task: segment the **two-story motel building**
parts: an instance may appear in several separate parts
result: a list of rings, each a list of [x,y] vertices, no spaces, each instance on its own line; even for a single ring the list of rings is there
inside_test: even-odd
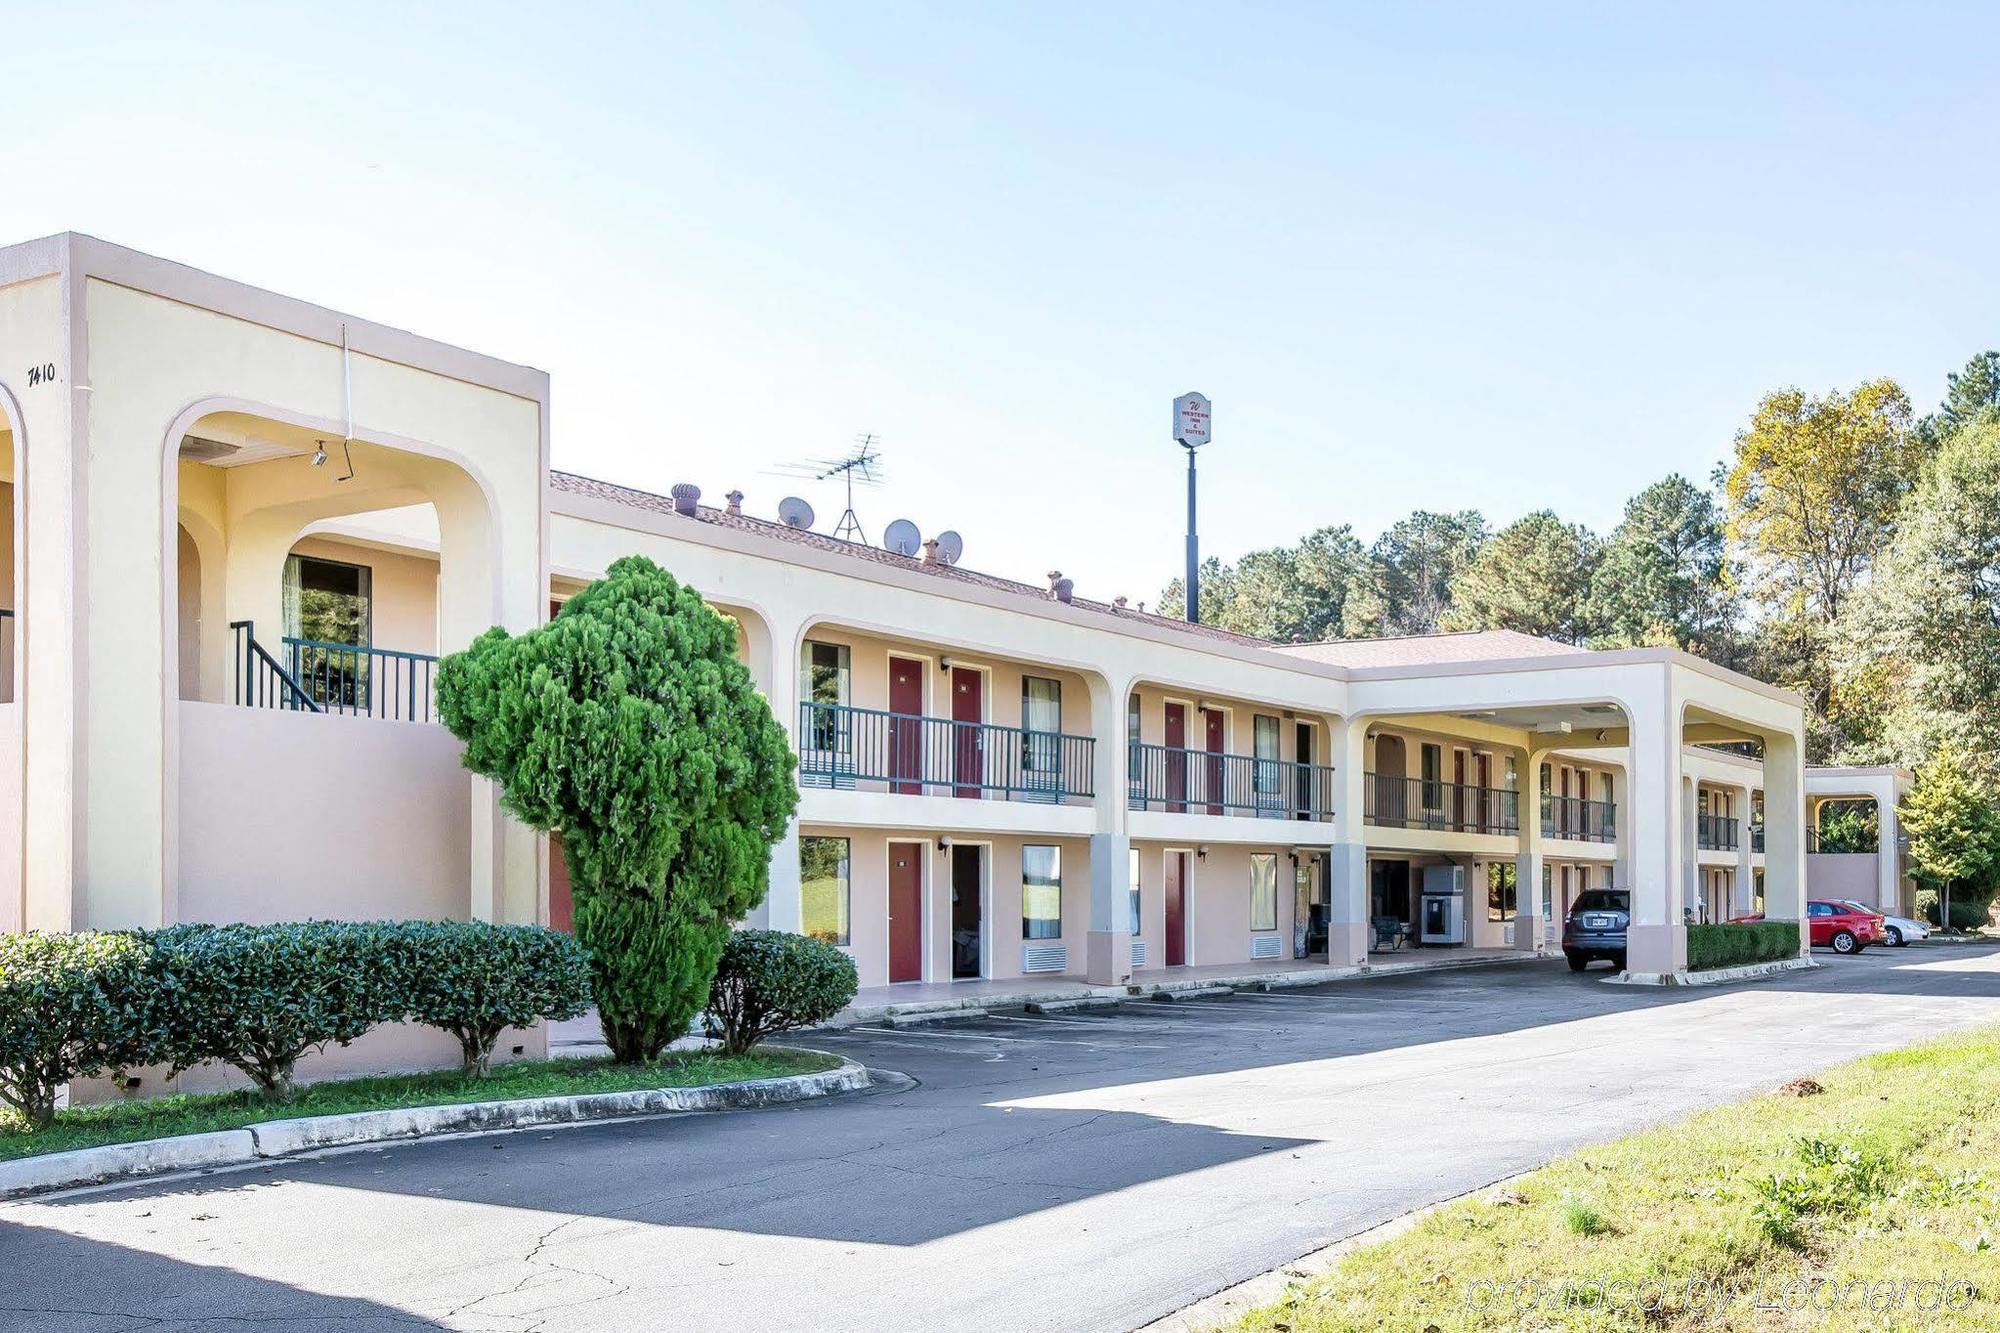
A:
[[[648,554],[737,621],[744,658],[798,747],[799,818],[775,854],[766,923],[831,939],[854,954],[866,989],[1064,976],[1113,985],[1211,967],[1355,967],[1407,931],[1409,948],[1549,950],[1565,905],[1588,886],[1632,892],[1631,972],[1670,977],[1685,967],[1685,923],[1753,910],[1798,919],[1806,874],[1801,702],[1793,695],[1670,649],[1593,652],[1506,632],[1292,645],[1265,642],[944,562],[934,547],[908,557],[767,519],[777,496],[714,506],[550,471],[546,375],[69,233],[0,250],[0,463],[12,598],[0,624],[0,928],[128,927],[184,920],[413,916],[567,923],[560,850],[502,815],[491,785],[464,772],[430,705],[433,664],[492,623],[527,630],[621,554]]]

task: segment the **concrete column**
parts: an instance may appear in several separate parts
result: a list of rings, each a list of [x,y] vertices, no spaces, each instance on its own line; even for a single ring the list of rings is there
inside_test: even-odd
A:
[[[1882,910],[1899,915],[1905,914],[1902,890],[1902,859],[1899,852],[1900,830],[1897,808],[1893,799],[1885,801],[1878,796],[1877,903]],[[1895,781],[1892,777],[1887,784],[1891,793],[1895,792]],[[1913,912],[1915,904],[1910,904],[1908,910]]]
[[[774,715],[787,734],[794,755],[798,754],[799,703],[799,676],[796,645],[801,624],[787,620],[777,620],[767,626],[761,637],[768,648],[768,658],[761,664],[754,660],[759,635],[747,635],[753,656],[752,673],[765,693]],[[788,825],[783,838],[772,848],[768,891],[763,904],[753,916],[769,929],[799,933],[803,927],[799,821],[795,817]]]
[[[1369,941],[1369,876],[1365,824],[1365,751],[1366,719],[1329,719],[1329,757],[1336,770],[1333,775],[1333,840],[1329,858],[1329,908],[1328,961],[1331,966],[1352,966],[1366,964]]]
[[[1730,897],[1731,915],[1751,912],[1751,899],[1754,882],[1753,845],[1751,820],[1753,812],[1753,789],[1748,783],[1735,788],[1735,802],[1738,818],[1738,847],[1735,879]]]
[[[1682,799],[1679,838],[1682,850],[1682,881],[1680,903],[1683,920],[1691,913],[1697,915],[1702,899],[1699,829],[1699,818],[1702,806],[1699,783],[1692,778],[1683,776],[1679,783]]]
[[[1129,898],[1128,777],[1127,773],[1129,738],[1124,692],[1104,677],[1090,676],[1091,732],[1093,738],[1093,808],[1096,829],[1090,843],[1090,921],[1086,942],[1086,979],[1094,985],[1120,985],[1129,982],[1132,973]]]
[[[1090,921],[1086,945],[1086,978],[1092,985],[1121,985],[1130,982],[1129,862],[1130,838],[1122,833],[1094,833],[1090,843]]]
[[[1774,734],[1765,737],[1765,826],[1766,830],[1765,915],[1769,920],[1793,920],[1799,922],[1801,955],[1808,953],[1809,945],[1805,922],[1806,877],[1805,860],[1805,811],[1806,807],[1802,737],[1795,734]]]
[[[1628,970],[1636,974],[1673,975],[1685,970],[1686,952],[1682,905],[1691,828],[1681,772],[1679,703],[1666,688],[1657,698],[1631,711],[1627,809],[1621,812],[1631,851],[1629,866],[1632,921],[1628,936]]]
[[[1543,838],[1539,794],[1539,765],[1548,751],[1531,748],[1524,752],[1523,781],[1527,783],[1533,798],[1520,800],[1520,849],[1515,857],[1517,910],[1514,929],[1514,947],[1531,955],[1541,950],[1545,927],[1542,915]]]

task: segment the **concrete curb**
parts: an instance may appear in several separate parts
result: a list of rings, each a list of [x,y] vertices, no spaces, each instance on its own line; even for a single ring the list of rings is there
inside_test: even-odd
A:
[[[745,1109],[796,1102],[867,1088],[870,1076],[862,1065],[844,1058],[838,1067],[820,1072],[734,1083],[442,1105],[268,1121],[236,1129],[61,1152],[0,1163],[0,1200],[55,1190],[173,1172],[242,1165],[332,1148],[633,1117]]]
[[[1822,965],[1808,957],[1799,957],[1746,965],[1693,972],[1684,971],[1676,973],[1620,973],[1602,979],[1603,984],[1658,986],[1713,986],[1780,975],[1787,972],[1813,969]]]
[[[1504,1177],[1460,1194],[1426,1204],[1302,1256],[1286,1264],[1225,1287],[1189,1305],[1139,1327],[1136,1333],[1212,1333],[1235,1323],[1252,1310],[1277,1303],[1284,1298],[1292,1286],[1329,1273],[1340,1260],[1357,1251],[1395,1238],[1436,1212],[1472,1198],[1490,1194],[1535,1173],[1531,1170]]]
[[[969,1017],[985,1012],[1062,1004],[1067,1008],[1120,1001],[1196,993],[1312,987],[1329,983],[1539,961],[1550,956],[1521,951],[1519,957],[1480,956],[1462,959],[1392,959],[1361,966],[1344,966],[1267,972],[1247,971],[1241,974],[1115,985],[1093,985],[1073,981],[1050,989],[871,1005],[844,1010],[817,1029],[835,1031],[865,1025],[892,1025],[957,1016]]]

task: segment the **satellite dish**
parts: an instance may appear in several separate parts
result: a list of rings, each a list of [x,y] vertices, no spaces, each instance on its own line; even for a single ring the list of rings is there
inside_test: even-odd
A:
[[[936,537],[938,557],[942,563],[948,566],[957,564],[963,553],[963,539],[955,530],[947,530]]]
[[[884,534],[884,548],[905,557],[913,557],[918,554],[922,544],[920,531],[914,523],[905,519],[898,519],[889,524]]]
[[[786,497],[779,503],[778,512],[781,521],[787,526],[798,529],[810,529],[814,521],[814,511],[807,501],[798,497]]]

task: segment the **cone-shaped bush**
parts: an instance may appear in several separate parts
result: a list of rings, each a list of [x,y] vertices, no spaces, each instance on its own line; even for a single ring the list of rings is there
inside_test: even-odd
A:
[[[620,1060],[650,1059],[689,1026],[704,1004],[713,970],[733,923],[761,902],[768,888],[768,858],[797,805],[788,737],[736,655],[736,626],[645,557],[615,561],[605,577],[566,603],[550,624],[515,636],[494,628],[439,666],[438,704],[441,720],[466,743],[465,765],[500,784],[506,809],[537,830],[561,832],[574,897],[576,935],[591,953],[594,992],[607,1042]]]

